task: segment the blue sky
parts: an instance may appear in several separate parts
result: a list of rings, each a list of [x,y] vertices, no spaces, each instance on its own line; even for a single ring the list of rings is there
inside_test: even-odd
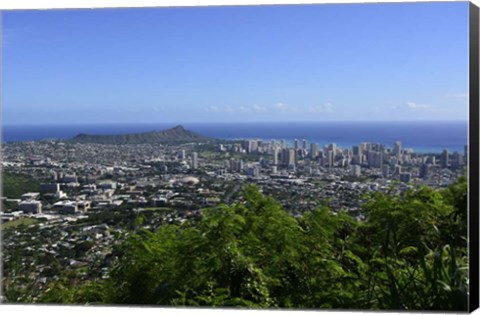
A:
[[[18,11],[3,12],[3,124],[206,122],[376,120],[468,120],[468,2],[450,3],[415,3],[224,7]]]

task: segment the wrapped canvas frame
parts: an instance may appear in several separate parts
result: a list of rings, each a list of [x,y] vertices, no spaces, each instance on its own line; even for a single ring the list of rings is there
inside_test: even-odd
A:
[[[479,269],[474,267],[479,265],[479,181],[479,82],[479,8],[474,4],[470,2],[469,17],[469,36],[470,40],[469,44],[470,56],[469,65],[470,69],[469,76],[469,155],[469,166],[468,170],[469,180],[469,248],[470,269],[469,271],[470,287],[470,291],[469,310],[472,311],[478,308],[479,304]]]
[[[470,293],[469,310],[472,311],[479,307],[479,251],[480,247],[479,238],[479,144],[479,62],[479,7],[470,2],[470,20],[469,22],[470,32],[469,36],[470,40],[470,57],[469,100],[470,104],[469,131],[469,161],[472,161],[469,165],[469,218],[469,246],[470,270]]]

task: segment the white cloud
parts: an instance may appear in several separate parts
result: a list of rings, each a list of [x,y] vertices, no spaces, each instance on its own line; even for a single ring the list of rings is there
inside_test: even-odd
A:
[[[276,109],[282,112],[285,112],[289,110],[291,108],[288,105],[281,102],[277,103],[274,106]]]
[[[218,112],[221,110],[216,106],[210,105],[208,109],[208,111],[214,112]]]
[[[254,104],[253,107],[253,111],[258,112],[266,112],[267,110],[267,108],[263,106],[260,106],[256,104]]]
[[[405,104],[406,107],[413,110],[418,110],[431,108],[431,106],[430,105],[422,104],[414,103],[416,102],[407,101]]]
[[[210,105],[207,110],[211,112],[218,112],[216,113],[225,112],[233,112],[234,110],[231,106],[217,107],[219,106]]]
[[[325,112],[329,113],[333,112],[333,105],[330,103],[325,103],[321,105],[313,106],[309,107],[306,111],[308,112],[315,113],[321,113],[321,112],[325,113]]]
[[[333,105],[329,103],[324,103],[326,104],[321,105],[322,110],[326,112],[333,112]]]
[[[215,106],[213,105],[209,106],[207,110],[211,112],[222,113],[232,113],[236,111],[238,112],[238,111],[243,113],[258,112],[266,112],[267,108],[263,106],[257,105],[256,104],[251,107],[249,106],[238,106],[240,107],[234,109],[233,107],[228,105],[226,106]]]
[[[417,104],[413,102],[406,102],[405,105],[409,108],[413,109],[417,108]]]

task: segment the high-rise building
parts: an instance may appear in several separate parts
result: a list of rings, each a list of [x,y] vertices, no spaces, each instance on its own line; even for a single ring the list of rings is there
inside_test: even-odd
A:
[[[283,149],[282,152],[282,165],[286,166],[291,165],[295,165],[295,150],[293,149]]]
[[[383,164],[383,153],[381,152],[372,151],[368,151],[367,160],[368,158],[368,165],[369,167],[378,168],[382,168]]]
[[[448,168],[449,164],[449,160],[448,151],[447,149],[444,149],[442,152],[440,159],[441,159],[440,164],[441,164],[441,168]]]
[[[374,151],[369,151],[368,154],[368,163],[369,167],[379,168],[380,166],[380,160],[379,153]]]
[[[385,178],[389,178],[390,169],[388,165],[383,165],[382,172],[383,177]]]
[[[259,168],[255,165],[253,166],[249,166],[246,171],[247,176],[251,176],[255,177],[259,176]]]
[[[250,153],[254,152],[258,150],[259,144],[258,140],[252,140],[248,139],[250,140],[244,140],[242,144],[242,148],[248,153]]]
[[[400,165],[396,165],[395,168],[394,174],[397,175],[399,175],[401,172],[401,167]]]
[[[293,149],[288,149],[288,161],[287,165],[296,165],[296,151]]]
[[[369,146],[369,151],[380,152],[384,152],[384,145],[380,143],[370,143]]]
[[[398,160],[401,160],[402,156],[401,142],[399,141],[395,141],[397,142],[394,142],[393,154],[397,157]]]
[[[334,152],[334,154],[335,154],[337,147],[336,149],[336,144],[334,143],[328,145],[328,150],[330,150]]]
[[[286,142],[283,138],[280,143],[280,147],[281,149],[285,149],[286,147]]]
[[[313,141],[310,146],[311,147],[310,150],[310,157],[311,159],[315,159],[317,157],[318,153],[318,147],[317,143],[313,143]]]
[[[465,165],[469,166],[468,165],[468,145],[465,145],[464,148],[464,161]]]
[[[295,151],[298,150],[298,139],[294,139],[294,147]]]
[[[241,160],[231,159],[230,162],[230,170],[235,172],[239,172],[243,170],[243,161]]]
[[[361,164],[361,156],[357,155],[353,155],[350,161],[351,164],[355,164],[357,165]]]
[[[278,165],[278,150],[279,149],[275,148],[273,150],[273,165]]]
[[[197,152],[193,152],[192,157],[192,169],[197,169],[198,167],[198,154]]]
[[[244,151],[248,153],[249,153],[251,149],[250,146],[250,141],[248,140],[243,140],[241,144],[242,145],[242,149],[246,150]]]
[[[428,177],[429,172],[429,168],[430,168],[429,164],[424,163],[420,165],[419,170],[419,176],[420,178],[424,178]]]
[[[351,165],[350,168],[352,176],[358,177],[361,176],[361,166],[359,165]]]
[[[250,143],[249,149],[250,147],[249,153],[254,152],[256,152],[258,149],[258,141],[254,140],[251,140]]]
[[[352,149],[352,158],[351,163],[354,164],[361,164],[362,162],[362,157],[363,155],[361,150],[361,146],[353,146]]]
[[[330,167],[334,166],[334,152],[332,150],[328,150],[327,152],[327,156],[326,163],[327,161],[327,166]]]
[[[302,142],[302,148],[305,152],[307,149],[307,143],[306,139],[303,139]]]
[[[358,146],[353,146],[352,149],[352,154],[355,155],[360,155],[360,147]]]
[[[451,163],[450,163],[452,168],[459,168],[462,163],[463,162],[461,157],[459,153],[456,151],[454,151],[452,155]]]
[[[373,151],[373,144],[369,142],[367,142],[366,145],[366,151]]]
[[[361,143],[359,146],[360,154],[365,154],[365,153],[367,150],[367,143]]]

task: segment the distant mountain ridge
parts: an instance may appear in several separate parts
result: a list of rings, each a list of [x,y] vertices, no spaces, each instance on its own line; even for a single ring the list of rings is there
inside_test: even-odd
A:
[[[182,125],[177,125],[175,127],[161,131],[155,131],[139,133],[112,135],[105,135],[87,134],[81,133],[71,139],[72,142],[109,144],[130,144],[153,143],[189,142],[190,141],[203,141],[214,140],[209,138],[185,129]]]

